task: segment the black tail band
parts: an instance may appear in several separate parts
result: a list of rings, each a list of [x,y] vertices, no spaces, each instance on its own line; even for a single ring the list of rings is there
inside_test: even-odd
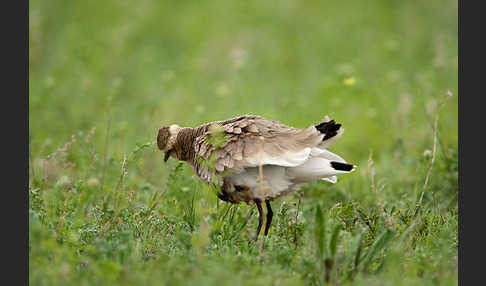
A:
[[[349,171],[353,170],[354,166],[350,164],[343,163],[334,161],[331,161],[330,163],[332,167],[336,170],[345,171]]]

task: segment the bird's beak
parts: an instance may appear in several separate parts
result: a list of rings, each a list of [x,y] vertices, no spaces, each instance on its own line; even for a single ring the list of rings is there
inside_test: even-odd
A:
[[[164,161],[164,162],[168,162],[167,161],[169,158],[172,152],[172,150],[169,150],[165,152]]]

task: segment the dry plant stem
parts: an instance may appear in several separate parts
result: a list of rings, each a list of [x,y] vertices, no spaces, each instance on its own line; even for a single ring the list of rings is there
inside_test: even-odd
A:
[[[386,216],[381,197],[380,193],[384,188],[385,185],[382,181],[383,179],[378,182],[379,187],[378,188],[375,184],[374,176],[375,178],[375,170],[373,166],[372,153],[371,149],[370,152],[368,162],[368,171],[370,175],[370,181],[371,187],[375,193],[377,198],[377,203],[380,210],[384,218],[386,224],[390,227],[394,226],[394,221],[393,217]]]
[[[62,216],[61,214],[59,225],[56,234],[56,236],[59,240],[60,236],[60,233],[62,228],[64,224],[66,212],[68,201],[70,197],[71,193],[71,190],[69,189],[66,194],[66,198],[65,198],[63,207]]]
[[[264,201],[263,179],[263,171],[261,163],[259,166],[259,184],[261,199],[262,197],[261,201]],[[266,231],[266,224],[267,223],[263,223],[263,234],[261,235],[260,246],[260,251],[261,253],[264,249],[264,240],[265,236],[264,234]],[[262,207],[262,215],[264,222],[266,222],[266,213],[265,208]]]
[[[105,141],[104,148],[103,163],[102,176],[100,186],[100,191],[102,192],[103,190],[105,177],[107,165],[107,160],[109,141],[109,137],[111,121],[110,110],[111,100],[108,96],[106,112],[107,114],[107,125],[105,133]]]
[[[434,123],[434,140],[433,147],[432,156],[429,167],[427,171],[427,172],[423,188],[418,204],[420,206],[422,202],[423,197],[429,181],[429,179],[433,165],[435,161],[436,155],[437,137],[437,133],[438,127],[437,129],[439,117],[439,111],[440,105],[439,105],[436,112],[436,115]]]
[[[448,158],[449,156],[449,152],[448,152],[446,143],[441,140],[441,138],[437,136],[437,142],[440,148],[440,149],[445,157]],[[433,130],[438,129],[438,124],[436,128],[435,125],[435,120],[434,118],[434,123],[432,123],[432,119],[427,113],[426,115],[430,126]]]
[[[264,179],[263,174],[263,168],[261,164],[259,164],[259,185],[261,201],[264,202],[265,200],[264,196],[264,192],[263,179]],[[264,249],[264,242],[266,230],[266,214],[265,208],[262,207],[263,212],[262,213],[263,219],[265,222],[263,225],[264,229],[263,230],[263,235],[261,236],[260,251],[261,253]],[[261,140],[262,148],[263,150],[264,141],[263,137],[261,137]]]
[[[120,198],[119,191],[118,191],[123,184],[125,175],[126,175],[126,157],[124,153],[123,157],[120,177],[115,188],[115,194],[117,197],[116,204],[117,204],[116,208],[118,214],[119,206],[119,202]]]
[[[115,188],[115,196],[116,194],[115,201],[116,206],[115,209],[115,213],[112,218],[105,223],[102,228],[103,230],[101,231],[105,232],[112,224],[115,219],[118,218],[120,210],[120,204],[121,196],[118,191],[122,186],[124,181],[124,178],[126,174],[126,157],[124,153],[121,169],[121,174],[119,179]],[[108,233],[107,233],[101,238],[105,238]]]
[[[90,164],[86,173],[86,180],[88,179],[90,175],[94,168],[95,158],[95,154],[93,144],[91,140],[93,136],[96,129],[96,127],[93,127],[86,136],[84,140],[86,145],[85,150],[88,152],[90,160]],[[81,146],[85,146],[83,145],[81,144]]]
[[[440,110],[442,106],[449,97],[452,97],[452,94],[449,90],[446,94],[442,99],[437,102],[435,113],[435,118],[433,128],[434,139],[432,155],[429,167],[427,171],[427,172],[422,192],[418,203],[418,207],[420,208],[423,198],[425,192],[428,185],[429,180],[431,173],[432,168],[434,164],[436,156],[437,145],[438,139],[438,126],[439,116]]]
[[[436,121],[432,122],[432,119],[426,110],[425,114],[428,120],[428,122],[430,126],[434,131],[434,133],[436,129],[438,133],[438,120],[439,114],[438,114],[441,108],[447,99],[447,98],[452,96],[452,95],[449,91],[443,99],[437,102],[436,109],[436,117],[437,123]],[[437,142],[440,146],[444,156],[449,158],[449,152],[447,148],[446,149],[447,145],[440,137],[437,136]]]
[[[439,113],[437,112],[434,124],[434,139],[432,156],[429,168],[428,169],[426,177],[424,184],[424,188],[426,188],[427,187],[431,171],[434,161],[435,163],[437,140],[437,132],[438,128]]]
[[[377,197],[378,202],[377,202],[381,212],[384,213],[384,209],[382,204],[381,197],[379,194],[378,190],[376,187],[374,180],[375,173],[375,169],[373,168],[372,151],[370,150],[368,162],[368,171],[370,175],[370,182],[372,190],[374,191]]]
[[[301,198],[302,196],[300,192],[298,196],[299,197],[298,201],[297,210],[295,217],[295,223],[297,226],[298,220],[298,215],[300,210]],[[297,248],[297,228],[295,228],[294,231],[294,243]]]

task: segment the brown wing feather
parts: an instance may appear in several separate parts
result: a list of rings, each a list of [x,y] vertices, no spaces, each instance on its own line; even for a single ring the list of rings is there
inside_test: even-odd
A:
[[[215,153],[214,163],[214,171],[211,171],[207,164],[199,164],[195,168],[196,173],[204,180],[209,181],[214,173],[220,173],[226,171],[239,172],[248,167],[255,167],[261,164],[264,165],[269,164],[287,166],[296,166],[306,160],[311,148],[318,145],[321,141],[323,136],[315,128],[299,129],[283,124],[277,121],[269,120],[264,119],[258,116],[246,115],[223,121],[208,123],[211,125],[217,124],[223,127],[226,138],[225,143],[217,149],[207,142],[211,134],[211,129],[205,126],[208,131],[197,137],[194,145],[197,159],[199,157],[206,161],[210,161],[211,155]]]

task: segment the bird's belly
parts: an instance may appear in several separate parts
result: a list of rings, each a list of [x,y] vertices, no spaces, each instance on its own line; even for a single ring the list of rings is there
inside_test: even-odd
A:
[[[293,184],[286,173],[286,167],[267,165],[262,167],[263,180],[261,183],[258,167],[248,168],[242,172],[229,177],[230,182],[236,186],[244,186],[248,187],[248,196],[253,200],[257,199],[264,200],[271,200],[294,191]]]

